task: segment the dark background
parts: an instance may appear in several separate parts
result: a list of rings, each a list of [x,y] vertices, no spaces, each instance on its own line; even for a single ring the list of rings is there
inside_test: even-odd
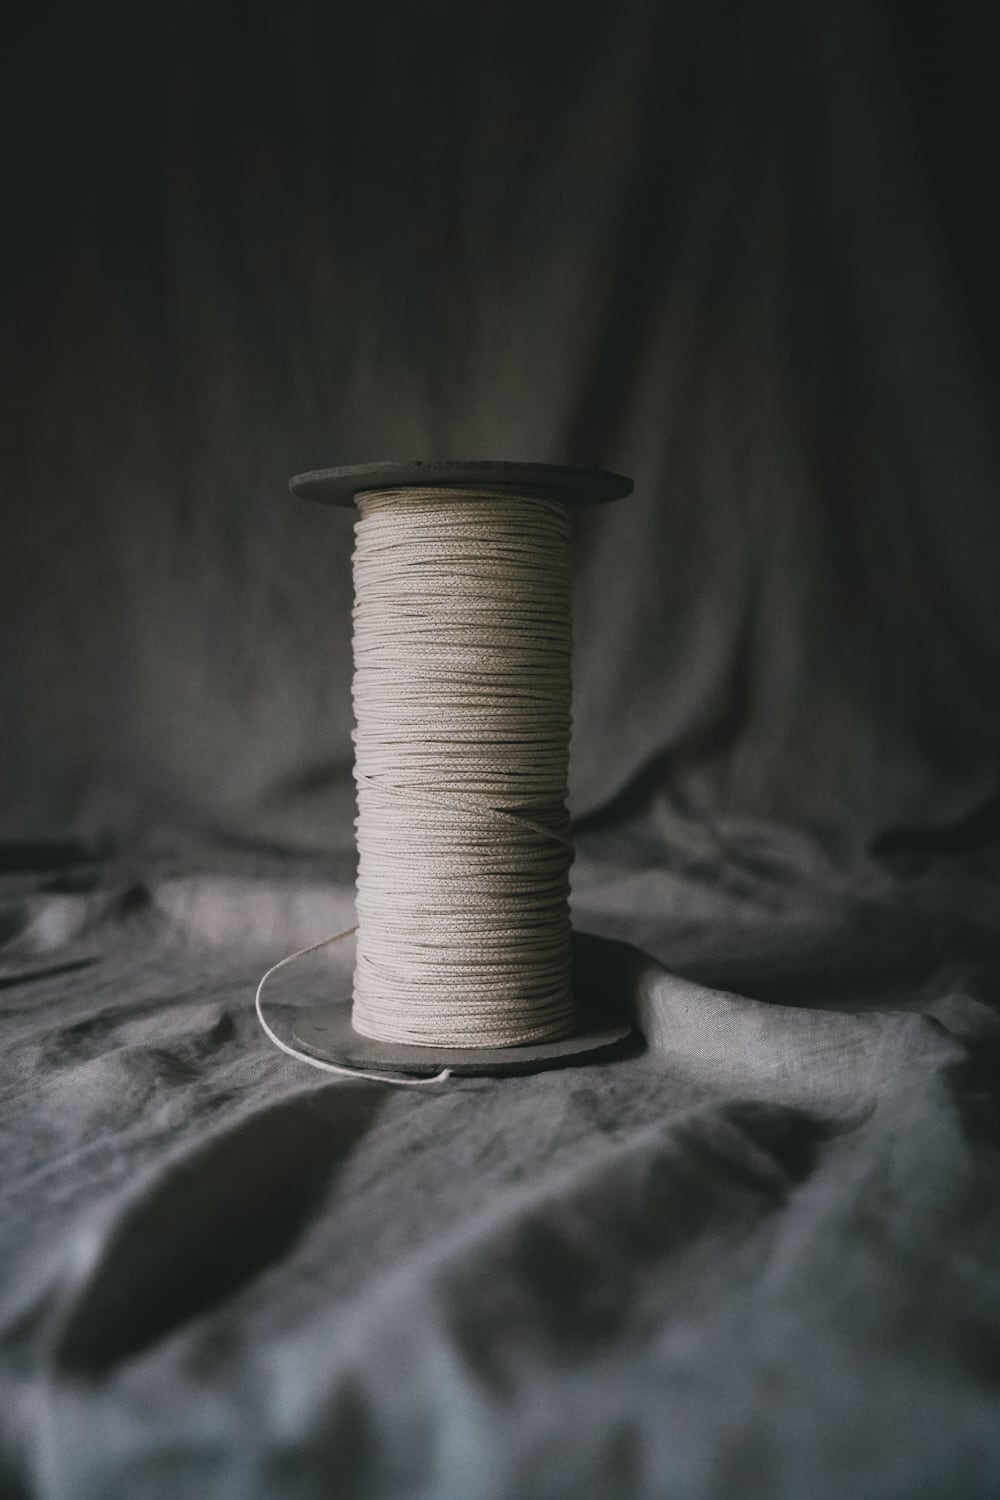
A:
[[[672,820],[801,830],[846,864],[928,829],[988,830],[996,821],[998,582],[995,423],[998,340],[993,158],[997,112],[981,8],[770,3],[402,6],[213,4],[44,6],[8,11],[4,93],[3,660],[0,760],[8,838],[248,840],[296,849],[350,847],[348,523],[285,498],[287,475],[310,466],[388,456],[488,456],[605,464],[634,474],[636,498],[579,526],[574,807],[579,816],[637,812],[670,843]]]

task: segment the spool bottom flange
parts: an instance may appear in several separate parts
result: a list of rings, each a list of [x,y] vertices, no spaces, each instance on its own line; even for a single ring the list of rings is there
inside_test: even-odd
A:
[[[558,1040],[504,1047],[482,1048],[442,1048],[391,1043],[365,1037],[353,1029],[350,1000],[312,1008],[295,1022],[293,1033],[296,1043],[310,1055],[343,1068],[430,1077],[446,1069],[456,1076],[494,1076],[523,1074],[569,1065],[580,1059],[593,1060],[622,1047],[633,1032],[627,1016],[610,1013],[606,1003],[599,1006],[584,996],[578,998],[576,1028],[570,1036]]]

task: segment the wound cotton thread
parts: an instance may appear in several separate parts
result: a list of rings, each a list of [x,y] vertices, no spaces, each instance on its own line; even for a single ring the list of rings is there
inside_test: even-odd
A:
[[[425,1047],[504,1047],[568,1036],[575,1026],[570,977],[569,871],[572,855],[566,799],[571,709],[571,655],[569,517],[561,501],[505,489],[420,486],[359,494],[354,561],[354,619],[358,882],[358,920],[353,1027],[367,1037]]]

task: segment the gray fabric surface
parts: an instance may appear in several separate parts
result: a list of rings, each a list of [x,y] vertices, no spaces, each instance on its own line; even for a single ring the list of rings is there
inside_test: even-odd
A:
[[[55,4],[18,15],[0,95],[12,224],[3,244],[4,547],[0,548],[0,1164],[0,1495],[5,1500],[255,1499],[608,1500],[991,1500],[1000,1494],[1000,850],[1000,557],[992,394],[909,116],[883,9],[867,4],[722,3],[482,4],[245,7],[206,1],[76,13]],[[349,519],[286,499],[290,472],[393,455],[592,462],[634,474],[635,498],[582,519],[576,531],[575,909],[582,973],[608,1006],[630,1006],[642,1040],[602,1065],[414,1092],[323,1078],[277,1054],[255,1028],[252,986],[276,957],[349,923],[352,906]],[[346,991],[350,954],[335,950],[280,978],[275,1016]]]
[[[517,1079],[456,1081],[425,1094],[320,1078],[272,1051],[257,1033],[247,997],[272,947],[314,937],[332,896],[331,871],[247,870],[207,876],[173,870],[140,885],[128,872],[81,867],[57,894],[9,877],[5,913],[21,913],[5,949],[3,1415],[4,1495],[95,1496],[726,1496],[995,1496],[1000,1475],[1000,1330],[997,1063],[1000,1035],[998,970],[981,962],[931,974],[904,1009],[786,1005],[713,989],[605,939],[584,944],[584,966],[609,999],[629,1000],[648,1044],[611,1062]],[[326,956],[278,996],[278,1016],[344,988],[350,963]],[[719,900],[705,950],[715,952],[733,916]]]

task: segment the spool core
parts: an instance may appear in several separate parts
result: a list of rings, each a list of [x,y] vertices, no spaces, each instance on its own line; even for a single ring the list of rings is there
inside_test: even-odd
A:
[[[456,1075],[494,1075],[523,1073],[565,1065],[582,1056],[595,1057],[621,1045],[632,1029],[626,1017],[610,1013],[604,1000],[599,1007],[587,992],[586,973],[574,962],[573,989],[576,1005],[576,1028],[570,1036],[557,1040],[500,1047],[443,1047],[387,1042],[366,1037],[353,1029],[351,1000],[311,1008],[294,1023],[294,1040],[308,1054],[346,1069],[430,1076],[446,1069]],[[290,492],[301,498],[340,507],[348,507],[365,491],[411,490],[416,487],[509,490],[524,496],[558,500],[569,508],[616,500],[629,494],[633,488],[630,478],[607,471],[566,466],[502,461],[388,461],[315,470],[294,476],[289,483]]]

